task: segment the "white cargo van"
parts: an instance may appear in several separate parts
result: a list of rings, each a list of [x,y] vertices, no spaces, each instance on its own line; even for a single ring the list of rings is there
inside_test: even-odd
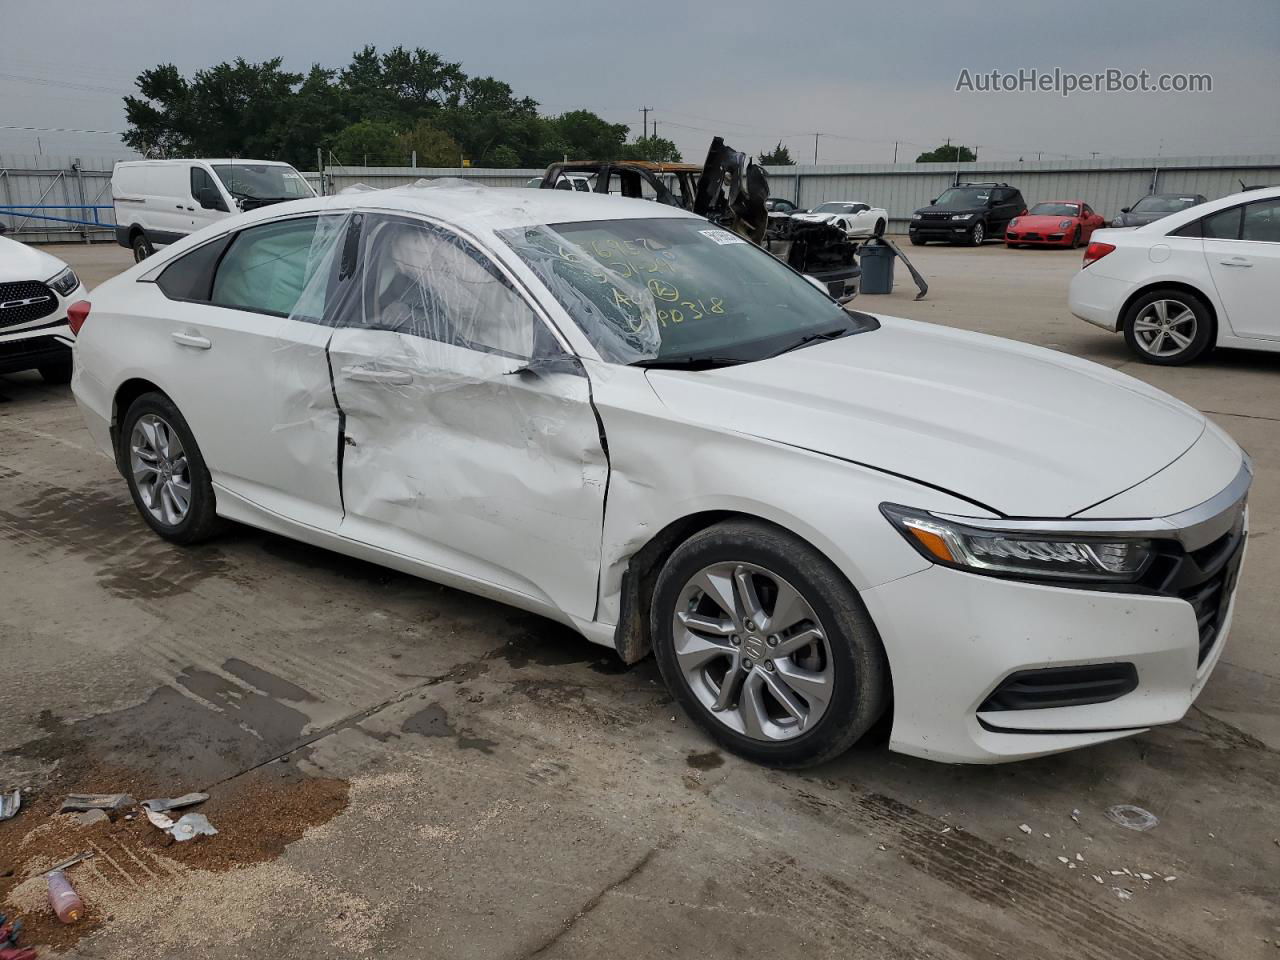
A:
[[[273,203],[316,196],[313,190],[297,170],[285,162],[236,159],[118,161],[114,168],[111,182],[118,244],[132,248],[136,262],[144,259],[155,250],[234,213]]]

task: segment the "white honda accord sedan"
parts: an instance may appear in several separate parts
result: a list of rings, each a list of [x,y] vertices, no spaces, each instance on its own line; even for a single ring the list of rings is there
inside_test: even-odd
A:
[[[73,388],[95,443],[118,464],[143,519],[163,538],[187,544],[213,535],[224,517],[500,600],[569,625],[633,663],[652,651],[675,698],[720,745],[761,763],[796,767],[836,756],[892,709],[891,749],[937,760],[990,763],[1093,745],[1181,718],[1223,651],[1245,542],[1250,463],[1235,442],[1199,413],[1135,379],[1045,349],[910,321],[845,311],[804,278],[754,245],[691,214],[642,201],[561,191],[504,191],[440,182],[286,203],[230,218],[181,241],[97,288],[77,341]]]

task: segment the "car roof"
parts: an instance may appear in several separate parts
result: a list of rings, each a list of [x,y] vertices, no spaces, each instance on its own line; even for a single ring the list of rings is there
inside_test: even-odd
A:
[[[1137,227],[1132,232],[1145,234],[1152,233],[1167,233],[1202,217],[1242,203],[1270,199],[1280,199],[1280,186],[1267,188],[1246,190],[1215,199],[1202,202],[1164,216],[1152,223]],[[1149,194],[1149,196],[1183,197],[1200,195],[1189,193],[1176,193],[1172,194]]]
[[[678,208],[645,200],[576,191],[488,187],[459,179],[443,178],[379,190],[350,188],[337,195],[300,200],[263,207],[232,219],[242,226],[261,220],[274,219],[287,212],[335,212],[358,208],[417,214],[437,219],[474,232],[491,232],[515,227],[580,221],[667,218],[703,219]]]
[[[217,158],[195,157],[193,158],[177,158],[118,161],[116,165],[155,165],[188,164],[198,162],[223,165],[234,165],[238,164],[259,166],[264,165],[290,166],[287,162],[271,160],[247,158]]]

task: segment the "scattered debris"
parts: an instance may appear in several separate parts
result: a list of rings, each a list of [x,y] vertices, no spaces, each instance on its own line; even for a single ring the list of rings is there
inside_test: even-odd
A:
[[[1149,881],[1153,879],[1153,875],[1149,873],[1144,872],[1140,872],[1139,875],[1144,881]]]
[[[1075,860],[1078,862],[1084,862],[1084,857],[1079,851],[1075,855]]]
[[[86,860],[92,859],[95,855],[94,851],[88,850],[74,856],[57,864],[45,871],[45,874],[55,872],[64,871]]]
[[[1093,877],[1098,884],[1105,884],[1104,878],[1100,875],[1095,874]]]
[[[1073,809],[1071,813],[1071,819],[1077,823],[1079,823],[1080,817],[1080,809]]]
[[[1123,901],[1131,900],[1133,895],[1132,892],[1124,888],[1118,887],[1113,887],[1112,891]]]
[[[81,812],[96,809],[111,811],[133,806],[134,800],[127,794],[71,794],[67,796],[58,812]]]
[[[155,798],[146,800],[140,805],[146,810],[161,813],[171,810],[180,809],[201,803],[209,799],[209,793],[189,793],[176,798]]]
[[[83,914],[84,904],[63,870],[54,870],[47,873],[48,897],[51,906],[61,922],[71,924],[79,920]]]
[[[1176,881],[1177,877],[1172,875],[1171,876],[1167,876],[1163,878],[1165,882],[1171,882]]]
[[[1159,820],[1155,815],[1140,807],[1128,804],[1121,804],[1107,808],[1105,813],[1108,818],[1117,824],[1128,829],[1138,831],[1148,831],[1159,824]]]
[[[1051,838],[1051,834],[1047,832],[1042,835],[1046,838]]]
[[[168,831],[172,829],[175,823],[172,819],[165,814],[146,809],[144,813],[151,824],[161,830]]]
[[[7,792],[0,794],[0,821],[6,820],[13,817],[18,813],[21,806],[21,793],[20,789],[14,789],[11,794]]]
[[[1029,835],[1033,832],[1029,825],[1025,824],[1019,824],[1019,830],[1025,834]]]
[[[1067,865],[1070,861],[1068,857],[1059,855],[1057,858],[1060,862]]]
[[[178,820],[170,832],[176,841],[181,842],[190,840],[201,835],[213,836],[219,833],[211,824],[204,814],[186,814]]]

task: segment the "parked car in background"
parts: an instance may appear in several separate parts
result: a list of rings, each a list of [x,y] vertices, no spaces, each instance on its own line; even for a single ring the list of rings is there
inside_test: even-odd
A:
[[[1191,362],[1215,345],[1269,351],[1280,349],[1280,188],[1273,187],[1239,193],[1167,215],[1156,222],[1129,230],[1104,229],[1096,232],[1084,255],[1083,267],[1070,282],[1069,307],[1076,316],[1109,330],[1122,332],[1131,350],[1145,362],[1170,365]]]
[[[913,244],[921,245],[933,240],[980,245],[988,238],[1004,238],[1009,221],[1027,212],[1021,192],[1005,183],[960,183],[944,191],[927,206],[914,212],[909,227],[909,238]]]
[[[1105,219],[1084,202],[1077,201],[1047,201],[1038,203],[1027,212],[1013,219],[1006,230],[1005,238],[1008,246],[1014,248],[1026,245],[1040,245],[1075,247],[1087,242],[1095,229],[1105,226]]]
[[[803,212],[797,205],[791,201],[784,198],[771,197],[766,200],[765,205],[766,210],[771,214],[777,214],[788,215]]]
[[[126,161],[115,163],[111,181],[118,244],[131,248],[138,263],[156,250],[232,214],[274,203],[316,196],[309,184],[290,164],[273,161],[230,159]]]
[[[119,466],[143,520],[161,537],[184,544],[210,537],[225,517],[506,602],[562,622],[634,663],[654,650],[663,678],[684,710],[724,747],[766,765],[803,766],[839,755],[893,706],[891,749],[941,761],[998,762],[1102,743],[1182,718],[1209,678],[1224,648],[1246,536],[1250,464],[1237,445],[1203,414],[1128,376],[1054,351],[932,324],[846,311],[756,244],[691,212],[654,202],[551,190],[523,196],[454,182],[309,200],[247,212],[179,243],[100,286],[76,342],[74,392],[94,443]]]
[[[0,235],[0,374],[35,369],[49,383],[67,383],[71,380],[73,331],[68,322],[68,307],[89,293],[75,272],[63,261],[45,252]]]
[[[1123,207],[1120,214],[1111,221],[1111,227],[1118,228],[1139,226],[1151,223],[1172,213],[1178,212],[1205,202],[1207,198],[1203,195],[1176,193],[1172,194],[1150,194],[1142,198],[1130,207]]]
[[[826,201],[808,211],[793,214],[795,219],[806,221],[827,223],[841,229],[847,236],[854,237],[882,236],[889,217],[885,210],[859,201]]]

